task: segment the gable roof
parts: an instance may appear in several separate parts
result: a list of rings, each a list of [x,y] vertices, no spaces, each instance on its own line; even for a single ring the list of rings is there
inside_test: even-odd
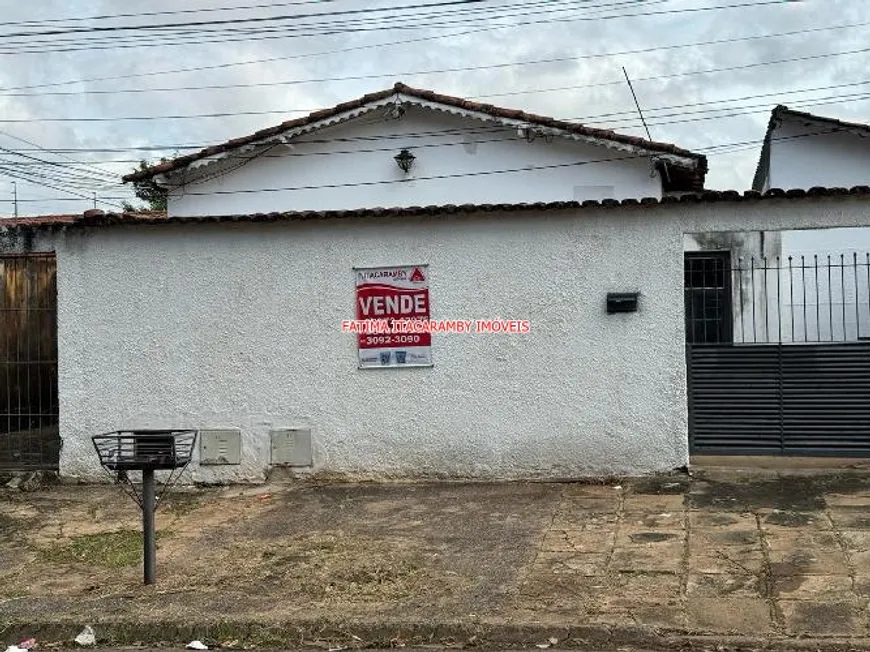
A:
[[[406,103],[449,111],[484,121],[501,123],[506,126],[539,128],[553,134],[584,141],[590,144],[628,151],[635,155],[659,157],[661,161],[669,164],[663,178],[677,190],[702,190],[708,166],[705,156],[673,145],[562,120],[476,102],[427,90],[413,88],[397,82],[393,87],[296,118],[266,129],[157,164],[124,176],[124,182],[143,181],[184,169],[196,162],[230,153],[237,150],[260,145],[271,140],[296,136],[352,119],[389,104]]]
[[[830,128],[829,134],[840,131],[855,131],[870,134],[870,124],[850,122],[791,109],[784,105],[777,105],[771,113],[752,185],[752,190],[761,190],[765,179],[765,175],[769,174],[770,150],[773,131],[783,119],[792,119],[824,125]]]

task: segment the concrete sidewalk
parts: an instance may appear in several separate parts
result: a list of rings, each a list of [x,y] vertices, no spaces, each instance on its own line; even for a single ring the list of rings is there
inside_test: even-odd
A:
[[[867,647],[870,578],[870,473],[839,471],[805,476],[718,474],[662,477],[607,484],[351,484],[307,482],[268,487],[195,490],[174,494],[159,513],[158,586],[142,587],[138,508],[115,487],[58,486],[35,492],[0,491],[0,644],[33,635],[44,640],[70,640],[85,623],[94,625],[101,642],[122,644],[207,639],[211,644],[277,646],[447,645],[668,646],[715,641],[745,645],[796,645],[799,638],[814,647]]]

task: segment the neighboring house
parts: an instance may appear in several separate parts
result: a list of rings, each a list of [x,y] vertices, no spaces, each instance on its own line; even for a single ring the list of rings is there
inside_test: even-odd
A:
[[[571,201],[652,197],[702,190],[708,165],[704,156],[671,145],[449,96],[399,85],[164,163],[126,177],[128,181],[151,179],[168,190],[169,215],[205,215],[299,210],[338,210],[393,206]],[[401,169],[395,156],[407,156],[407,172]]]
[[[870,279],[866,274],[870,247],[870,232],[866,229],[827,229],[782,232],[779,256],[784,267],[792,266],[795,296],[782,296],[784,341],[798,341],[838,339],[849,341],[870,338]],[[781,105],[772,110],[752,188],[761,192],[771,188],[794,189],[870,186],[870,125],[845,121],[794,110]],[[823,277],[831,270],[833,282],[815,281],[817,268]],[[819,318],[814,317],[818,308]]]
[[[739,343],[776,341],[802,343],[818,341],[870,339],[870,233],[865,229],[814,229],[799,231],[702,234],[698,239],[687,238],[685,251],[726,250],[730,253],[729,265],[733,268],[732,279],[733,339]],[[772,110],[752,186],[757,191],[870,186],[870,125],[843,121],[777,106]]]
[[[794,110],[782,105],[773,108],[751,188],[762,192],[772,188],[784,189],[822,187],[850,187],[870,184],[870,125],[843,121]]]

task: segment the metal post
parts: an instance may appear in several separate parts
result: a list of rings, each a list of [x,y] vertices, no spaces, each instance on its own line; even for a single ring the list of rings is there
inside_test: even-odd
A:
[[[144,584],[148,585],[156,583],[155,510],[156,506],[155,473],[153,469],[144,469],[142,473],[142,499],[143,536],[144,542]]]

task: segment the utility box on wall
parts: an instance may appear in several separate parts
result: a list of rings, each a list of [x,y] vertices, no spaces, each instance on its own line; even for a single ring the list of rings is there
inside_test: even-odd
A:
[[[236,465],[241,464],[241,432],[235,429],[200,430],[200,465]]]
[[[271,454],[271,464],[275,465],[295,467],[310,467],[313,463],[311,432],[310,428],[288,428],[270,430]]]

